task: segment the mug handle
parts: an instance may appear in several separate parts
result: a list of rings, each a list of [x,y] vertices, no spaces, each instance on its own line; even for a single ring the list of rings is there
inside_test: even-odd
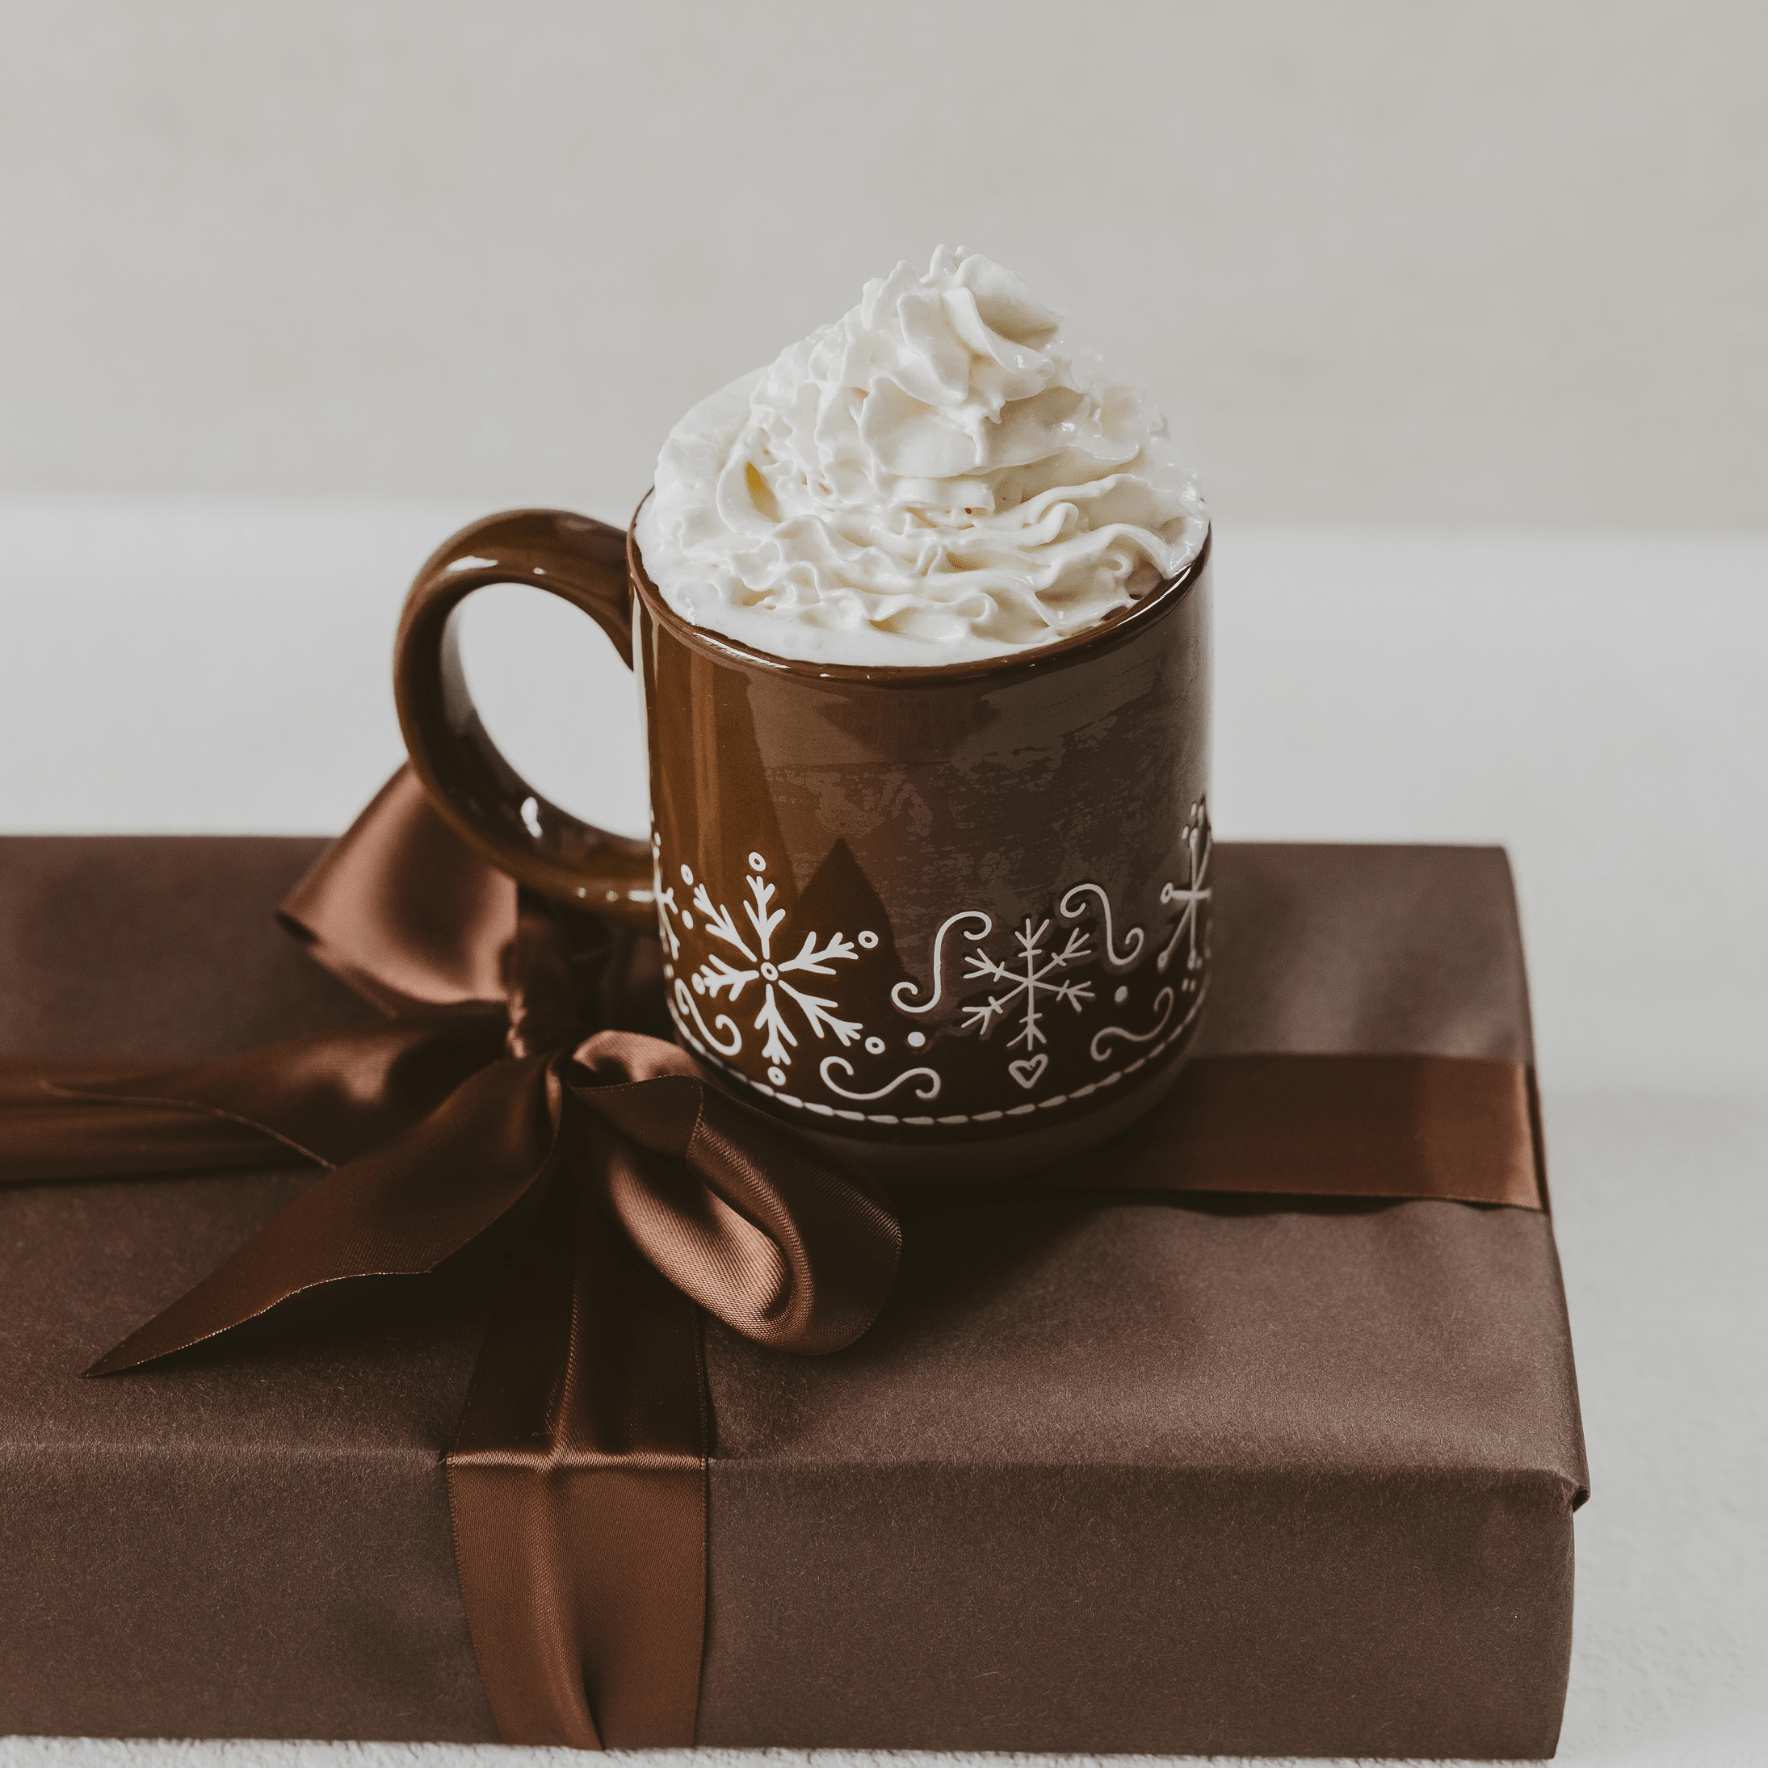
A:
[[[650,846],[587,824],[545,798],[516,771],[495,746],[471,698],[462,663],[456,610],[471,593],[494,583],[517,583],[548,591],[588,614],[602,627],[629,668],[632,664],[632,613],[625,533],[607,524],[565,511],[530,509],[499,513],[471,524],[447,540],[421,568],[407,596],[395,642],[394,687],[399,720],[412,765],[436,810],[463,841],[494,865],[547,896],[647,931],[655,929]]]

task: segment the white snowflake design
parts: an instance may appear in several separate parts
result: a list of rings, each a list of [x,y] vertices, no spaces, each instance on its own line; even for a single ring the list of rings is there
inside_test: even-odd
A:
[[[1207,937],[1203,911],[1213,898],[1208,874],[1212,848],[1212,834],[1205,801],[1193,805],[1184,830],[1186,877],[1182,882],[1164,882],[1159,896],[1162,905],[1181,903],[1181,912],[1172,927],[1170,939],[1157,958],[1157,970],[1164,975],[1182,938],[1188,940],[1183,991],[1189,993],[1195,991],[1208,956]]]
[[[691,932],[697,911],[707,934],[733,949],[741,962],[714,951],[690,978],[693,993],[708,1001],[738,1003],[752,984],[760,983],[760,1004],[752,1025],[766,1036],[761,1055],[770,1063],[769,1080],[782,1086],[800,1039],[786,1004],[794,1005],[805,1029],[819,1040],[832,1036],[844,1049],[861,1038],[864,1023],[839,1017],[839,1002],[795,984],[788,977],[833,976],[835,962],[857,960],[860,950],[876,948],[879,936],[867,930],[852,938],[837,932],[824,941],[812,930],[794,955],[782,957],[775,952],[775,938],[787,911],[773,906],[777,887],[765,878],[766,859],[752,851],[746,881],[751,899],[741,905],[744,926],[727,906],[715,903],[703,882],[696,882],[689,866],[680,866],[681,881],[693,889],[692,909],[682,909],[674,902],[674,887],[658,893],[660,919],[672,957],[679,957],[680,945],[671,917]]]
[[[1013,969],[982,952],[965,953],[967,981],[985,980],[1005,985],[1003,993],[991,994],[983,1003],[964,1008],[963,1028],[986,1038],[1017,1002],[1019,1027],[1007,1047],[1024,1047],[1029,1057],[1048,1039],[1040,1020],[1040,999],[1048,995],[1051,1007],[1065,1003],[1077,1013],[1094,997],[1090,980],[1055,980],[1059,973],[1091,960],[1091,937],[1079,928],[1071,928],[1060,948],[1044,943],[1052,928],[1048,918],[1036,924],[1030,916],[1013,937],[1019,949],[1012,959]]]

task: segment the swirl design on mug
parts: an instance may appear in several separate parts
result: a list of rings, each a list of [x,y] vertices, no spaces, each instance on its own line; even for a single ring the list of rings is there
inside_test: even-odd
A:
[[[1089,1048],[1093,1060],[1100,1063],[1109,1059],[1109,1040],[1117,1038],[1136,1044],[1149,1043],[1159,1036],[1171,1014],[1176,997],[1174,989],[1169,985],[1161,989],[1154,1002],[1159,1016],[1150,1030],[1138,1034],[1118,1025],[1103,1028],[1092,1038]]]
[[[852,1064],[842,1057],[830,1056],[823,1060],[820,1069],[821,1080],[831,1091],[844,1098],[855,1101],[873,1101],[883,1098],[907,1081],[918,1078],[927,1083],[916,1087],[914,1096],[923,1101],[930,1101],[938,1097],[942,1083],[939,1072],[924,1066],[905,1070],[880,1089],[869,1092],[855,1091],[837,1081],[831,1072],[835,1067],[843,1070],[850,1081],[854,1073]]]
[[[728,1031],[731,1040],[728,1044],[720,1040],[705,1024],[684,981],[678,976],[673,983],[677,1007],[691,1017],[709,1046],[724,1056],[735,1056],[743,1048],[741,1031],[730,1017],[721,1013],[716,1015],[714,1023]]]
[[[1059,904],[1059,912],[1067,919],[1077,919],[1084,911],[1084,898],[1088,892],[1098,897],[1104,922],[1103,956],[1109,968],[1119,970],[1128,969],[1138,960],[1145,942],[1144,930],[1139,926],[1131,928],[1125,936],[1122,954],[1116,949],[1110,900],[1104,888],[1095,882],[1087,881],[1074,886],[1065,893]]]
[[[980,922],[980,929],[968,936],[978,942],[988,937],[993,927],[992,919],[985,911],[969,910],[949,916],[935,933],[932,954],[933,991],[926,1001],[917,1003],[907,997],[912,996],[916,986],[912,980],[898,983],[891,990],[891,1002],[900,1012],[919,1015],[930,1011],[941,1001],[943,985],[942,948],[948,931],[962,921]]]

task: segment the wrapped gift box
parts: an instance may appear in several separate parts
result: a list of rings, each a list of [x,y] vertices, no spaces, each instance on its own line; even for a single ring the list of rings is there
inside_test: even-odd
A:
[[[708,1320],[704,1341],[713,1414],[706,1639],[696,1738],[713,1745],[1131,1752],[1537,1757],[1553,1753],[1564,1698],[1572,1614],[1572,1514],[1587,1490],[1569,1335],[1549,1216],[1539,1211],[1438,1201],[1035,1194],[1004,1186],[924,1197],[906,1206],[903,1269],[882,1318],[850,1351],[813,1361],[766,1351]],[[0,1187],[0,1733],[495,1740],[458,1587],[443,1466],[488,1314],[434,1284],[387,1305],[99,1382],[78,1371],[201,1278],[312,1180],[303,1170]],[[215,1057],[368,1012],[279,932],[268,912],[322,845],[298,839],[0,840],[0,1052],[122,1060]],[[1417,1053],[1531,1063],[1526,985],[1508,868],[1494,849],[1221,845],[1216,852],[1215,978],[1199,1052]]]

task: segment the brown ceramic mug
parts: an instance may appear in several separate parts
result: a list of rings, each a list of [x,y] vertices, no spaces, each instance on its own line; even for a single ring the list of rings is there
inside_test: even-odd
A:
[[[1122,613],[1079,636],[996,659],[924,668],[862,668],[780,659],[688,623],[663,602],[629,534],[580,516],[539,509],[492,516],[456,534],[424,565],[409,594],[396,643],[395,697],[413,763],[439,810],[472,846],[530,887],[659,933],[677,1035],[752,1103],[887,1171],[979,1176],[1026,1169],[1100,1144],[1150,1108],[1169,1087],[1193,1039],[1209,981],[1210,550]],[[638,674],[647,728],[653,830],[649,844],[601,832],[545,800],[497,752],[468,696],[452,614],[474,589],[508,581],[557,593],[595,618]]]

